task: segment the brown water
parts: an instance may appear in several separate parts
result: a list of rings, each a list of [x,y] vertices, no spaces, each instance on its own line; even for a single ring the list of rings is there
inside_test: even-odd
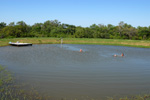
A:
[[[5,47],[0,47],[0,64],[5,66],[15,74],[15,76],[19,76],[19,81],[35,86],[38,91],[42,94],[51,96],[52,100],[59,100],[62,98],[73,99],[78,98],[76,99],[82,100],[92,98],[96,100],[100,100],[100,99],[104,100],[108,97],[115,96],[125,96],[146,93],[150,91],[150,49],[142,48],[123,47],[115,46],[88,45],[74,45],[64,44],[61,48],[61,45],[57,44],[49,44],[45,45],[35,45],[28,47],[13,47],[9,46]],[[113,57],[114,53],[120,55],[122,52],[126,55],[123,57]],[[81,48],[83,51],[81,54],[79,51]]]

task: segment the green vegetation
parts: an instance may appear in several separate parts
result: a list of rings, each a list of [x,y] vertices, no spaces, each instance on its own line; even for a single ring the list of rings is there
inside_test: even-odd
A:
[[[109,100],[150,100],[150,94],[142,94],[144,95],[140,95],[130,96],[121,98],[111,97],[107,99]]]
[[[1,22],[0,25],[0,46],[7,46],[9,41],[16,42],[16,40],[19,41],[17,40],[24,42],[30,42],[34,44],[53,43],[60,43],[59,38],[64,38],[64,39],[63,43],[76,44],[91,44],[110,45],[130,46],[139,47],[150,47],[150,41],[149,43],[150,37],[150,26],[148,27],[140,27],[140,26],[136,28],[126,23],[122,22],[119,23],[118,26],[115,26],[110,24],[106,25],[98,24],[99,25],[94,24],[89,27],[85,27],[77,26],[66,24],[63,23],[63,24],[57,20],[53,20],[51,21],[49,20],[43,23],[35,23],[34,25],[30,26],[25,23],[26,22],[20,21],[15,24],[16,23],[12,22],[8,25],[5,24],[7,23]],[[14,39],[12,41],[12,38],[16,38]],[[137,41],[132,41],[132,40],[136,40]]]
[[[15,80],[12,74],[8,71],[2,66],[0,66],[0,100],[49,100],[48,97],[46,98],[42,96],[33,88],[31,88],[31,89],[27,91],[28,90],[23,90],[22,87],[23,89],[23,85],[16,85]]]
[[[129,40],[113,39],[106,39],[92,38],[88,39],[90,38],[63,38],[63,43],[66,44],[88,44],[103,45],[109,45],[124,46],[139,47],[146,48],[150,48],[150,41],[148,40]],[[7,46],[9,41],[14,42],[18,41],[23,42],[27,42],[35,44],[59,44],[61,43],[61,39],[59,38],[51,38],[45,37],[47,38],[18,38],[4,39],[0,39],[0,46]]]
[[[54,37],[61,38],[59,37],[68,38],[93,38],[112,39],[121,39],[140,40],[150,40],[150,26],[148,27],[143,27],[139,26],[136,28],[122,21],[116,26],[110,24],[106,25],[98,24],[99,25],[94,24],[88,27],[84,27],[71,25],[62,23],[57,20],[49,20],[43,23],[35,23],[35,24],[31,26],[26,24],[24,21],[20,21],[15,24],[16,23],[12,22],[8,25],[7,26],[5,22],[1,22],[0,25],[0,38],[11,38],[30,37]]]

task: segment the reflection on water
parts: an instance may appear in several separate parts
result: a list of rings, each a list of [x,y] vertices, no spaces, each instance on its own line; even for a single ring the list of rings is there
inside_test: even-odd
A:
[[[62,48],[61,45],[55,44],[49,44],[47,45],[34,45],[31,47],[13,47],[9,46],[5,47],[0,47],[0,64],[7,66],[10,70],[14,72],[16,76],[21,76],[20,81],[29,83],[33,85],[42,93],[50,96],[56,99],[65,98],[79,98],[90,97],[96,99],[105,99],[109,96],[120,95],[126,95],[137,94],[146,92],[150,92],[150,77],[149,79],[150,73],[150,49],[140,48],[123,47],[111,46],[89,45],[78,45],[64,44]],[[123,57],[113,57],[114,53],[119,55],[124,52],[125,56]],[[81,48],[83,51],[81,54],[79,51]]]

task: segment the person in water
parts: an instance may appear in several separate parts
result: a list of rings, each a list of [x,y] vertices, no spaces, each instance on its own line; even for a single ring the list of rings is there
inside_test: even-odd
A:
[[[116,53],[114,56],[115,57],[117,57]]]
[[[123,57],[124,56],[123,52],[121,55],[116,55],[115,53],[114,57],[120,56]]]
[[[82,49],[80,49],[80,52],[82,52]]]

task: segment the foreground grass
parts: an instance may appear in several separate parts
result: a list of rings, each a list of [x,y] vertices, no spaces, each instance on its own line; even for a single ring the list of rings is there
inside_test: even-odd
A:
[[[150,41],[148,40],[128,40],[112,39],[96,39],[90,38],[92,39],[84,38],[64,38],[63,40],[63,44],[88,44],[103,45],[108,45],[123,46],[135,47],[146,48],[150,48]],[[9,41],[14,42],[18,41],[22,42],[26,42],[36,44],[59,44],[61,43],[61,39],[59,38],[16,38],[12,39],[0,39],[0,46],[7,46]]]
[[[22,89],[24,85],[16,85],[15,80],[13,77],[13,75],[2,66],[0,66],[0,100],[50,100],[47,96],[47,98],[42,96],[33,88],[31,88],[31,89],[27,91],[28,90],[24,90]]]
[[[120,98],[112,97],[108,98],[108,100],[150,100],[150,94],[144,94],[142,95],[137,95],[125,97]]]

